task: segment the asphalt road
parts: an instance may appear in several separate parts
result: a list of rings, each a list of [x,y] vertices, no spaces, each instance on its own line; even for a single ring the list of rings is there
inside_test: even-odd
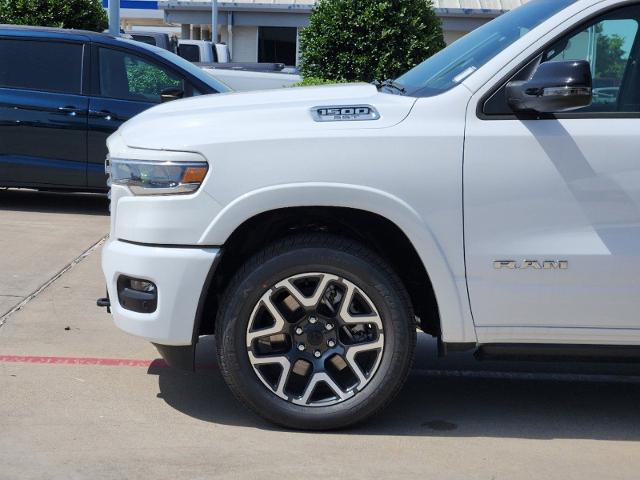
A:
[[[4,295],[0,325],[0,479],[225,478],[346,478],[353,479],[422,478],[451,479],[636,479],[640,470],[640,367],[631,365],[480,363],[464,353],[438,360],[433,341],[421,334],[416,364],[406,386],[390,408],[366,424],[346,431],[319,434],[281,430],[261,421],[238,405],[223,383],[213,355],[213,338],[203,339],[198,348],[198,373],[180,373],[164,367],[152,345],[118,331],[104,311],[95,307],[95,299],[104,292],[97,245],[109,229],[105,198],[0,191],[0,294]],[[5,315],[21,303],[23,308]]]

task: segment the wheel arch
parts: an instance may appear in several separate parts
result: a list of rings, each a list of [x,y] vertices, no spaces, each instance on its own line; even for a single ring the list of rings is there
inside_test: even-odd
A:
[[[220,295],[233,272],[259,247],[290,234],[312,231],[329,231],[357,239],[371,247],[388,260],[401,277],[424,324],[423,328],[433,334],[454,342],[475,341],[475,332],[470,333],[453,273],[442,250],[428,225],[410,205],[393,195],[368,187],[339,184],[296,184],[267,188],[247,194],[228,204],[214,220],[200,240],[200,244],[223,245],[223,256],[209,288],[201,322],[201,333],[210,333],[217,308],[216,297]],[[429,306],[433,308],[434,317],[425,320],[426,311]],[[408,264],[414,264],[415,272],[407,271]]]

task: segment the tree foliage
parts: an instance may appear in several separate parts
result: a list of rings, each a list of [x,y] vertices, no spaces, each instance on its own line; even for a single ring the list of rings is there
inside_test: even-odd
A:
[[[330,80],[363,81],[381,80],[396,77],[445,47],[440,20],[436,15],[431,0],[320,0],[311,14],[310,25],[301,32],[301,69],[304,76],[316,77]]]
[[[108,21],[106,13],[102,6],[100,0],[0,0],[0,24],[9,24],[43,26],[101,31],[108,27]]]
[[[611,78],[620,80],[623,78],[629,55],[624,49],[624,38],[617,34],[605,35],[600,33],[597,38],[596,49],[596,72],[595,77],[600,78]]]

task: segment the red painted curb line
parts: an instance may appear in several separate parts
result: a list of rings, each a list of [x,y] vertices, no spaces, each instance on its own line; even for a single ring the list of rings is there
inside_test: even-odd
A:
[[[166,363],[161,359],[149,360],[121,359],[103,358],[77,357],[32,356],[5,355],[0,355],[0,363],[28,363],[41,364],[64,365],[81,365],[104,366],[129,367],[156,367],[163,368],[167,367]]]

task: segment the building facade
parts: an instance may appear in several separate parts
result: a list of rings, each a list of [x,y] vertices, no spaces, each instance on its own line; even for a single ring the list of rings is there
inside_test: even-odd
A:
[[[300,30],[308,25],[310,14],[317,0],[240,0],[228,1],[220,0],[219,4],[218,29],[218,41],[229,45],[233,61],[240,62],[279,62],[291,65],[297,64],[299,59],[298,36]],[[181,38],[200,39],[211,39],[212,0],[121,0],[123,20],[131,25],[135,23],[133,17],[137,15],[141,17],[148,16],[148,20],[142,20],[141,25],[156,24],[159,15],[165,23],[181,26]],[[445,42],[451,43],[472,30],[501,14],[524,3],[529,0],[434,0],[434,7],[442,20]]]

